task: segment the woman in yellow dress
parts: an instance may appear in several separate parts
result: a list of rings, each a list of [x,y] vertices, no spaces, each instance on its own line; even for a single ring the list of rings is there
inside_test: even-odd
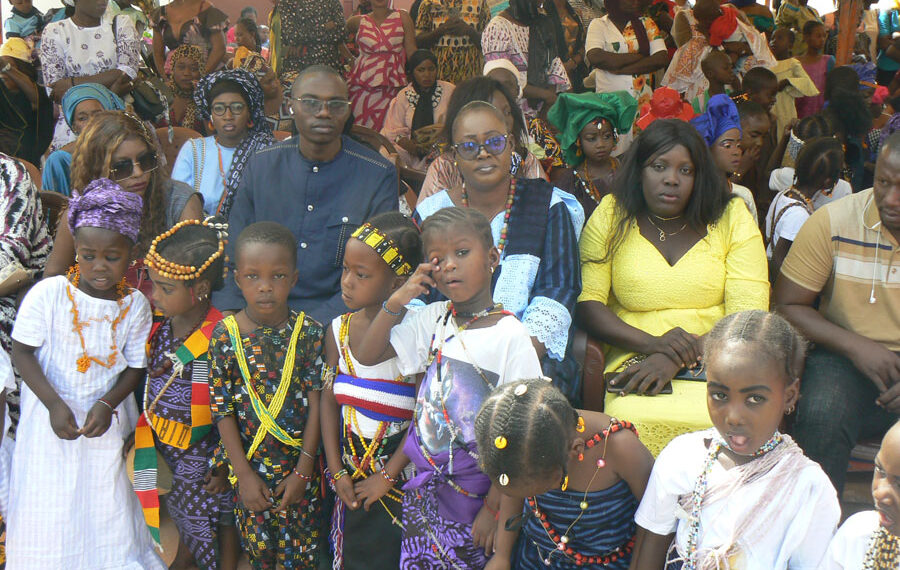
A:
[[[583,290],[576,305],[579,324],[591,337],[603,343],[608,378],[605,413],[634,422],[643,442],[656,455],[676,435],[711,427],[706,404],[706,388],[698,361],[703,349],[703,336],[725,315],[749,309],[768,310],[769,296],[766,258],[762,238],[743,201],[729,194],[724,176],[715,167],[708,149],[694,128],[680,120],[656,120],[635,140],[632,150],[627,153],[611,195],[605,196],[587,223],[580,242],[583,279]],[[698,376],[690,380],[672,380],[677,376],[689,377]]]

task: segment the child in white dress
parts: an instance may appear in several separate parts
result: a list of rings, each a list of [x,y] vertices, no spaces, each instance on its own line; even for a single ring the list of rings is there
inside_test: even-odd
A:
[[[748,311],[727,315],[706,335],[704,361],[707,372],[707,404],[714,428],[680,436],[669,443],[656,460],[646,491],[635,516],[638,529],[631,570],[705,570],[731,568],[745,570],[816,570],[838,522],[840,510],[835,490],[821,468],[806,457],[790,437],[777,431],[784,414],[793,410],[799,393],[799,378],[805,354],[805,342],[781,316],[763,311]]]
[[[68,221],[74,235],[77,262],[68,275],[49,278],[37,283],[23,300],[13,331],[13,359],[23,378],[20,420],[12,463],[7,543],[8,567],[19,569],[91,569],[108,568],[135,570],[165,568],[154,549],[124,465],[122,453],[124,439],[133,431],[138,412],[133,394],[144,375],[147,361],[145,347],[151,324],[151,311],[144,295],[125,286],[124,278],[138,234],[143,200],[105,178],[91,183],[69,206]]]
[[[875,510],[860,512],[848,518],[840,527],[832,540],[820,570],[849,570],[866,569],[895,570],[900,567],[900,423],[896,423],[885,435],[875,460],[872,489]]]

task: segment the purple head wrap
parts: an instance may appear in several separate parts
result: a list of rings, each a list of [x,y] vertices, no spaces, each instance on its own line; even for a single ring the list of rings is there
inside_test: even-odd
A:
[[[107,229],[129,238],[132,242],[137,243],[143,210],[143,201],[139,195],[124,191],[117,183],[105,178],[92,181],[80,194],[70,199],[68,211],[68,223],[72,232],[81,227],[94,227]]]

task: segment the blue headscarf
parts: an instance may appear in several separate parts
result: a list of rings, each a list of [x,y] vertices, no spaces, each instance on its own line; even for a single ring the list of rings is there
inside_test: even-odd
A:
[[[65,120],[71,129],[73,123],[75,110],[78,104],[86,100],[93,99],[99,101],[105,111],[122,111],[126,109],[123,100],[117,95],[101,84],[95,83],[82,83],[74,86],[68,89],[61,100],[61,105]]]
[[[851,68],[855,70],[859,78],[860,84],[859,89],[876,88],[876,64],[869,62],[866,63],[858,63],[850,65]]]
[[[689,121],[705,140],[708,146],[712,146],[719,137],[729,130],[737,128],[741,132],[740,117],[735,103],[726,95],[720,94],[711,97],[708,102],[706,111]]]

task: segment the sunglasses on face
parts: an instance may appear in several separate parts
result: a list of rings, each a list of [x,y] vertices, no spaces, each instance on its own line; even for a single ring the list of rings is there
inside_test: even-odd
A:
[[[504,152],[508,144],[509,135],[498,135],[486,139],[483,144],[475,141],[465,141],[452,145],[459,157],[465,160],[473,160],[484,150],[489,154],[495,156],[499,155]]]
[[[214,103],[211,108],[212,114],[218,116],[225,116],[226,110],[230,110],[233,116],[237,116],[244,112],[247,104],[240,102],[235,102],[228,104],[223,103]]]
[[[333,99],[326,101],[314,98],[292,98],[291,99],[299,104],[299,109],[305,113],[316,115],[321,112],[323,108],[327,106],[328,111],[330,115],[341,115],[348,111],[350,104],[349,100],[337,99]]]
[[[114,181],[118,181],[126,179],[130,177],[134,174],[134,166],[138,165],[143,173],[151,172],[158,167],[157,155],[153,152],[148,152],[138,157],[137,161],[125,159],[113,163],[110,167],[109,177]]]

